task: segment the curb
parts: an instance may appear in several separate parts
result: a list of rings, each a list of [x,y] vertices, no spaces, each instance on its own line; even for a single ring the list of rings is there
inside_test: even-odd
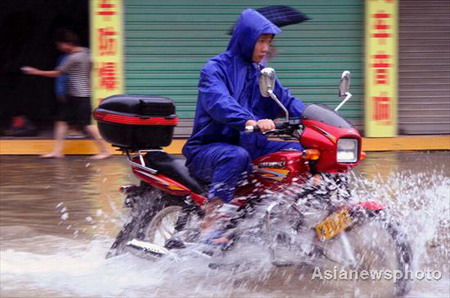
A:
[[[373,151],[400,151],[417,150],[421,151],[438,150],[450,150],[450,136],[401,136],[392,138],[363,138],[363,150],[368,152]],[[0,140],[0,155],[38,155],[47,153],[53,150],[54,140],[29,140]],[[64,153],[68,155],[89,155],[99,153],[93,140],[85,139],[80,140],[65,140],[64,145]],[[171,145],[165,148],[166,152],[172,154],[181,154],[181,150],[187,139],[174,139]],[[116,148],[111,146],[111,150],[117,154],[122,154]]]

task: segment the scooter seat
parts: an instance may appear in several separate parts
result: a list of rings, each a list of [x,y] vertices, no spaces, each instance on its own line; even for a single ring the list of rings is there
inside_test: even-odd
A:
[[[146,154],[144,158],[147,166],[156,170],[160,173],[176,181],[185,186],[194,192],[194,193],[201,194],[205,193],[206,187],[201,185],[196,179],[191,176],[188,169],[185,165],[186,159],[183,157],[175,157],[166,153],[162,151],[151,151]]]

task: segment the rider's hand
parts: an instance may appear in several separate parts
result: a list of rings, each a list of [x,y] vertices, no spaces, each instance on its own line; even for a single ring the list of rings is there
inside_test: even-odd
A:
[[[254,120],[249,120],[246,122],[246,126],[258,126],[262,132],[264,132],[272,130],[276,128],[274,123],[273,120],[269,119],[264,119],[256,121]]]
[[[276,127],[274,121],[270,119],[262,119],[257,121],[256,124],[260,129],[262,132],[271,131],[269,130],[274,130]]]

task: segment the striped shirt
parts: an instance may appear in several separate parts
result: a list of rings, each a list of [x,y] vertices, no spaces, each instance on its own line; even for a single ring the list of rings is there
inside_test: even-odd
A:
[[[67,93],[72,96],[79,97],[91,97],[90,80],[90,75],[91,65],[90,58],[89,49],[83,47],[83,50],[81,51],[69,54],[66,60],[56,68],[68,76],[68,80]]]

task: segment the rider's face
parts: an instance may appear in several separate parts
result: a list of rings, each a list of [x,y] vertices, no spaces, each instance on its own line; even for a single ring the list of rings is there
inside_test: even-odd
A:
[[[262,61],[264,57],[269,51],[271,43],[273,39],[273,35],[271,34],[263,34],[261,35],[260,35],[255,45],[252,58],[253,62],[258,63]]]

